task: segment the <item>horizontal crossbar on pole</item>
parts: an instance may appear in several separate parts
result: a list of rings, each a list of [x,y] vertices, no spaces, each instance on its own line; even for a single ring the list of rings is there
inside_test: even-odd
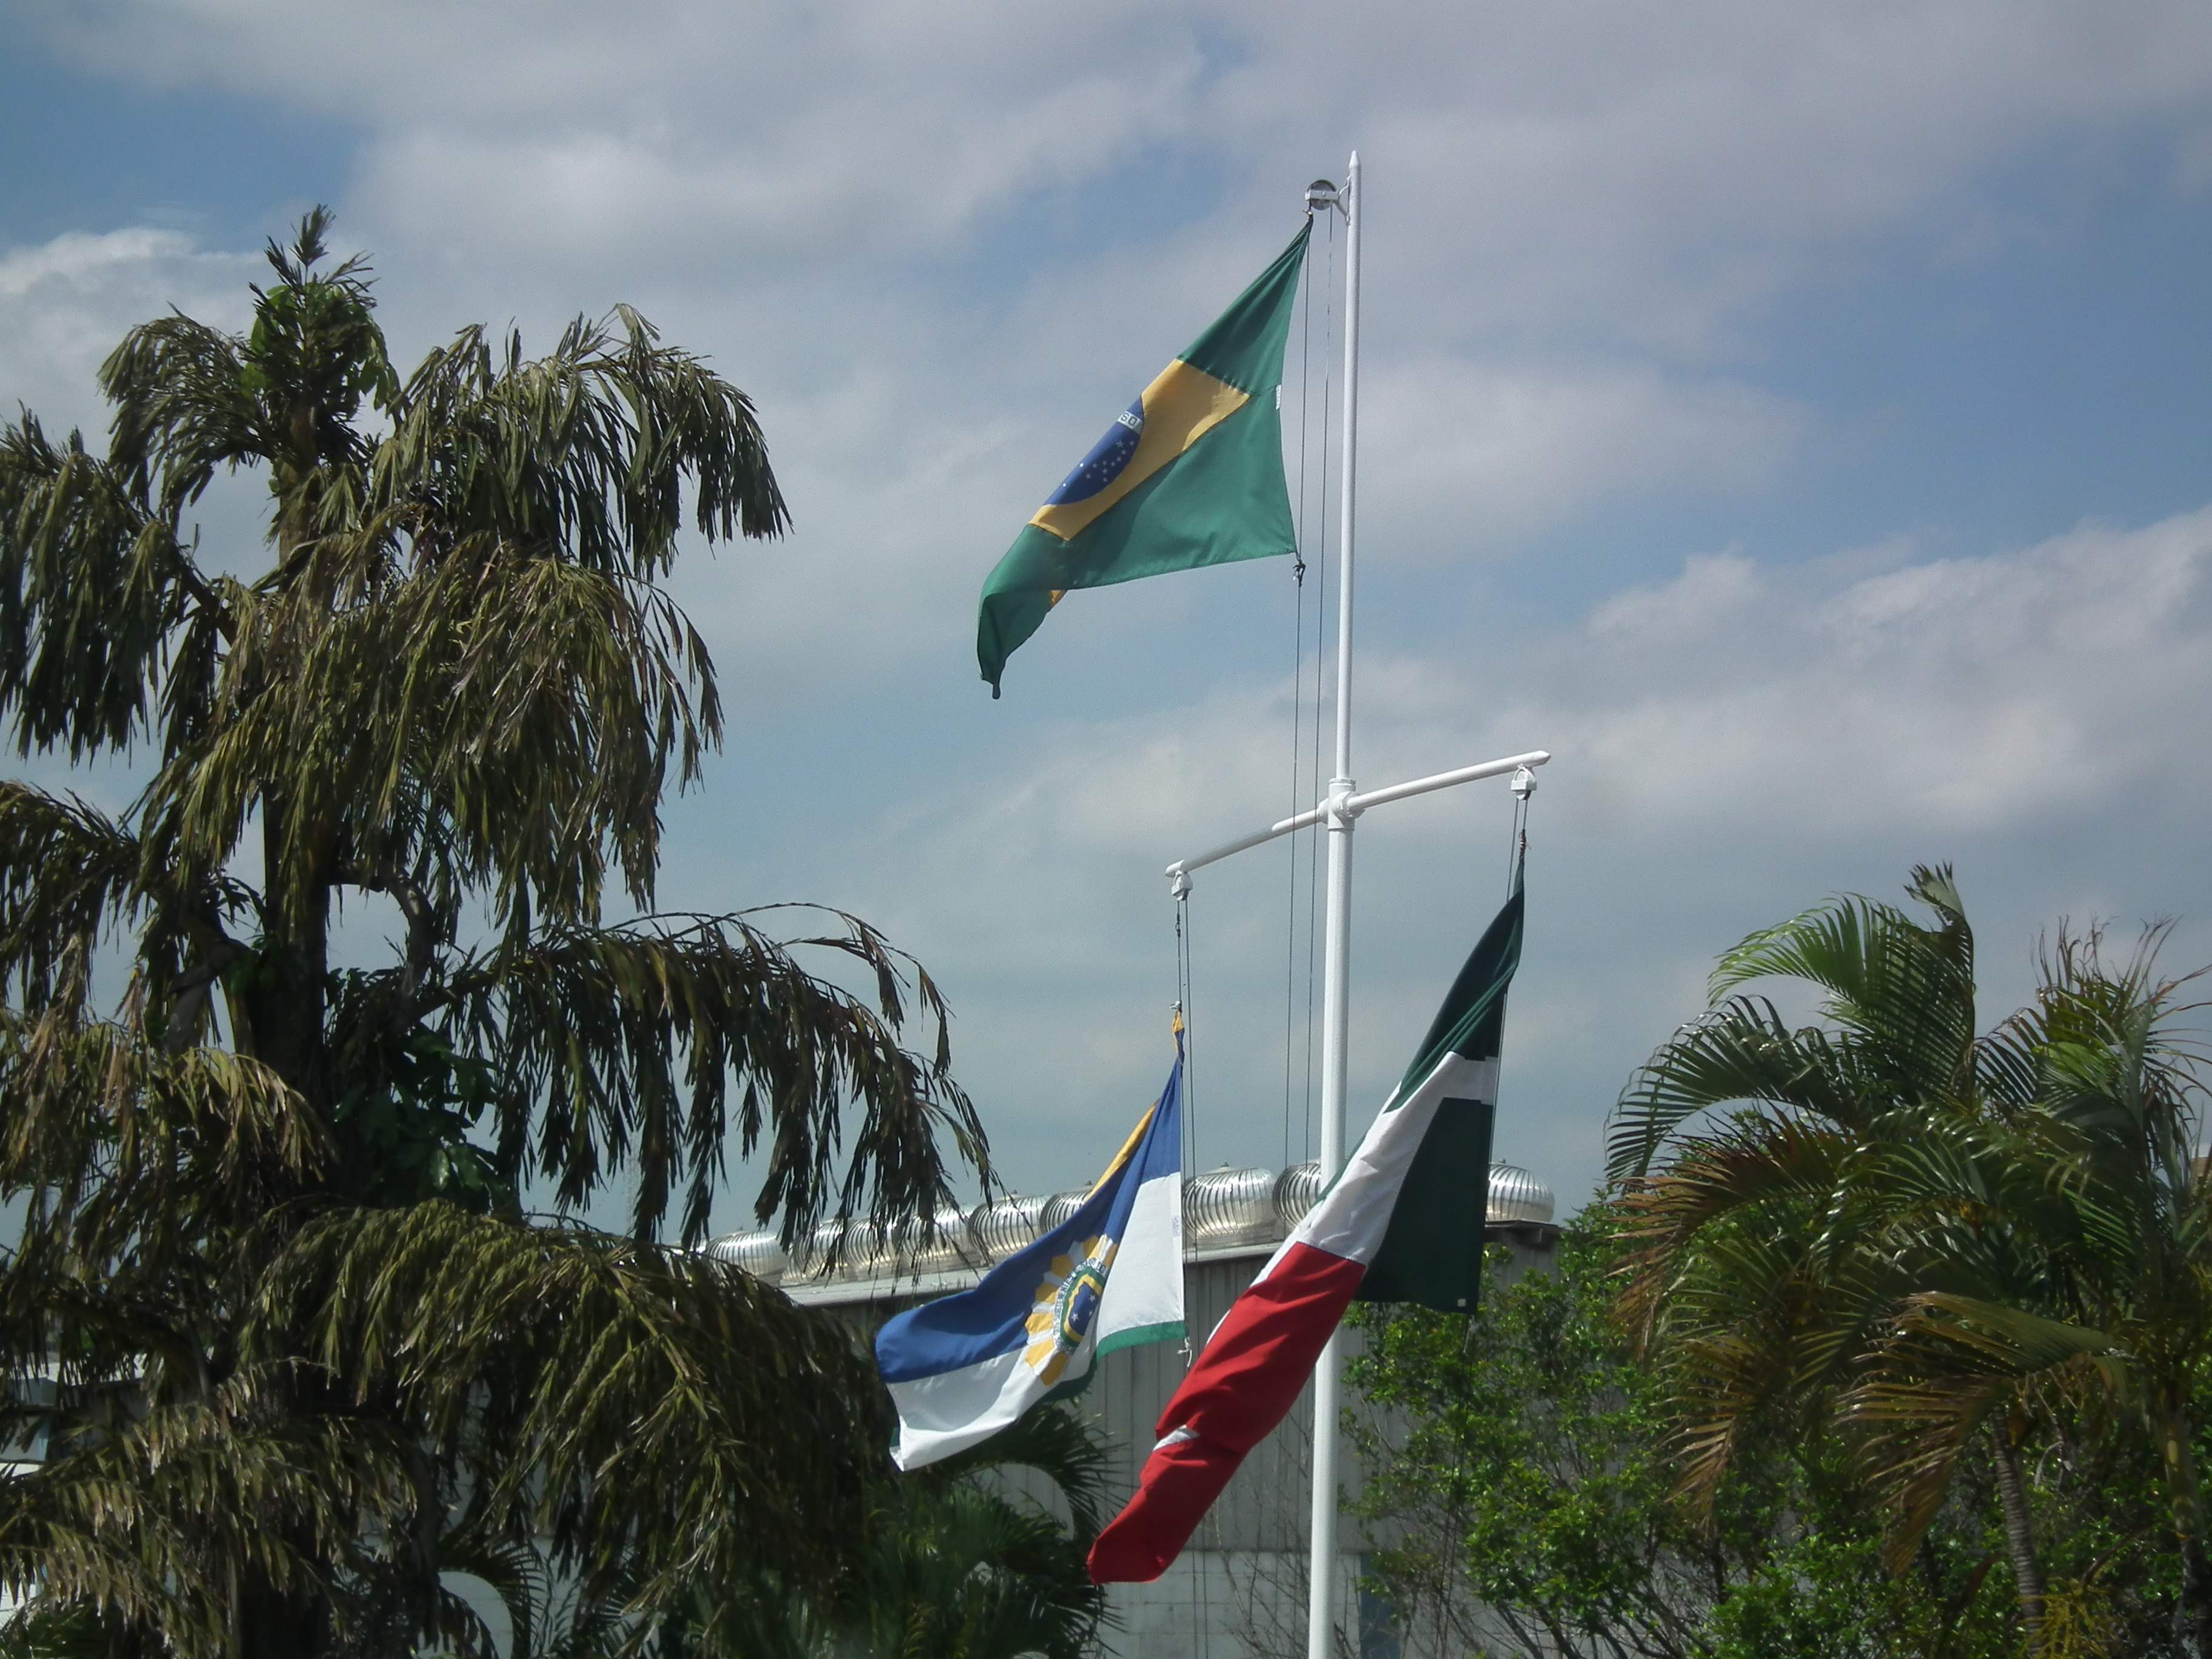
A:
[[[1539,750],[1440,773],[1409,781],[1351,796],[1347,804],[1354,815],[1373,806],[1464,783],[1510,773],[1524,767],[1533,769],[1547,763],[1551,757],[1549,751]]]
[[[1466,783],[1545,765],[1551,757],[1549,751],[1540,750],[1430,775],[1347,797],[1346,810],[1354,817],[1370,807]],[[1278,822],[1267,829],[1168,866],[1165,873],[1171,879],[1288,834],[1322,822],[1328,816],[1327,802]]]

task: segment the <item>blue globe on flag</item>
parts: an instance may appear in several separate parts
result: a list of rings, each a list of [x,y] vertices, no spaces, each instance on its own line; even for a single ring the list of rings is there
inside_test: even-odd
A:
[[[1111,483],[1124,470],[1136,453],[1145,422],[1141,396],[1123,412],[1048,499],[1047,506],[1062,505],[1091,497]]]

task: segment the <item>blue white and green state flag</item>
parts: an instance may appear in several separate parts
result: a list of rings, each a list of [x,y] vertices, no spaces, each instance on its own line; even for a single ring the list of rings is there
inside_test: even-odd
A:
[[[1075,1213],[994,1267],[974,1287],[896,1316],[878,1334],[875,1353],[902,1422],[895,1460],[906,1470],[934,1462],[983,1440],[1038,1403],[1079,1391],[1104,1354],[1121,1347],[1184,1335],[1180,1143],[1182,1060],[1179,1053],[1164,1089]]]
[[[1283,463],[1279,394],[1290,323],[1310,228],[1310,224],[1215,322],[1144,390],[1030,520],[985,582],[979,608],[977,651],[981,674],[997,696],[1006,661],[1069,590],[1109,585],[1161,574],[1296,551],[1296,539]]]

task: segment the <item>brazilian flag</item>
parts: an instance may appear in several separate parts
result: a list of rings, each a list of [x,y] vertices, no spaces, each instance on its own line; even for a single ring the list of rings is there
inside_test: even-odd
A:
[[[1279,394],[1285,348],[1310,225],[1202,335],[1150,384],[1031,518],[983,585],[976,647],[981,672],[997,697],[1006,658],[1036,630],[1047,612],[1070,590],[1293,551],[1295,538],[1282,460]]]

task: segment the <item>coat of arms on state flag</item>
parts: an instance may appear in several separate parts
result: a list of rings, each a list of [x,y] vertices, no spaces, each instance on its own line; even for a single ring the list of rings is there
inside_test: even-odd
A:
[[[1161,1095],[1075,1212],[995,1267],[974,1287],[896,1316],[878,1333],[875,1354],[902,1422],[895,1460],[908,1470],[938,1461],[983,1440],[1036,1404],[1079,1390],[1104,1354],[1138,1343],[1180,1339],[1183,1335],[1181,1144],[1182,1060],[1180,1052]]]

